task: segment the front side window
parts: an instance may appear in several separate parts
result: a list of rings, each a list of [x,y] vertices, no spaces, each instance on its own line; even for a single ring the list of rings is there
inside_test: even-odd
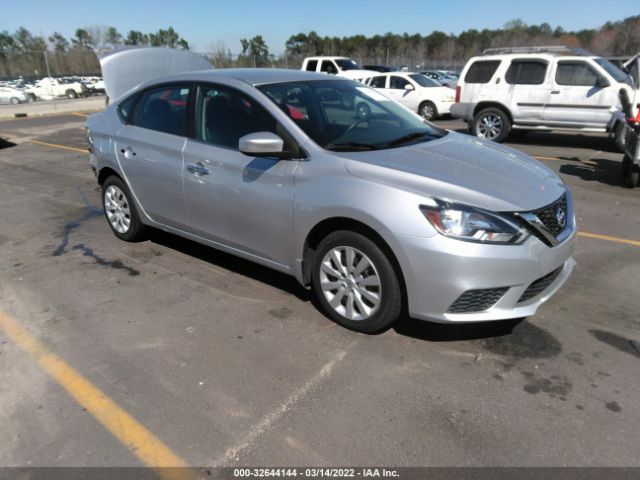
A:
[[[436,81],[422,74],[410,74],[409,77],[415,82],[422,87],[441,87],[442,85]]]
[[[370,86],[373,88],[385,88],[386,84],[386,76],[375,76],[377,77],[373,77],[370,81]]]
[[[579,86],[586,86],[590,87],[595,86],[598,78],[598,76],[594,69],[585,62],[581,61],[559,61],[557,67],[555,80],[558,85]]]
[[[391,148],[429,141],[444,136],[447,132],[428,123],[418,116],[381,94],[376,90],[355,82],[346,80],[329,80],[270,84],[257,87],[264,93],[281,109],[316,143],[323,148],[334,151],[361,151]]]
[[[404,78],[403,77],[395,76],[391,76],[390,79],[390,87],[388,88],[395,89],[404,89],[406,85],[410,84],[410,82]]]
[[[337,69],[331,60],[323,60],[321,66],[321,71],[330,74],[336,74],[338,73]]]
[[[131,123],[139,127],[166,133],[177,135],[183,135],[186,116],[187,102],[190,90],[188,86],[172,85],[148,90],[142,94],[139,101],[136,106],[134,115]]]
[[[500,60],[481,60],[473,63],[469,68],[464,79],[465,83],[487,83],[490,81],[500,64]]]
[[[238,149],[239,140],[242,136],[252,133],[266,131],[278,134],[277,124],[274,118],[259,104],[253,99],[234,89],[222,86],[211,86],[207,85],[200,88],[197,105],[196,139],[227,148]]]
[[[336,63],[337,63],[339,69],[343,71],[354,70],[360,70],[361,68],[356,62],[350,59],[336,59]]]
[[[599,65],[610,75],[618,82],[625,82],[628,76],[614,64],[608,60],[603,58],[595,58],[594,61]]]
[[[513,60],[505,75],[505,81],[510,84],[535,85],[543,84],[545,78],[547,67],[547,63],[539,60]]]

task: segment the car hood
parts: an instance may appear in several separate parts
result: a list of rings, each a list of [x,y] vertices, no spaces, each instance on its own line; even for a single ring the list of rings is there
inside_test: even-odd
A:
[[[566,191],[561,179],[549,168],[525,154],[504,146],[465,135],[449,132],[444,138],[405,147],[367,152],[341,152],[336,154],[344,159],[347,171],[355,176],[387,184],[423,195],[471,205],[494,211],[529,211],[538,209],[555,201]]]

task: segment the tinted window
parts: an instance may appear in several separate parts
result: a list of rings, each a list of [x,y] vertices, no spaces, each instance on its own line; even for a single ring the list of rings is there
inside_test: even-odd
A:
[[[390,79],[390,87],[388,88],[395,89],[404,89],[405,85],[409,84],[409,81],[401,77],[395,76],[391,76]]]
[[[196,138],[220,146],[237,149],[240,137],[252,133],[266,131],[278,134],[276,121],[268,112],[253,99],[233,89],[220,86],[203,86],[198,101]]]
[[[466,74],[464,81],[467,83],[488,83],[491,79],[500,64],[500,60],[493,61],[485,60],[483,61],[477,61],[472,64]]]
[[[183,135],[187,102],[189,92],[189,88],[185,86],[169,86],[146,91],[142,95],[136,107],[136,110],[132,124],[140,127],[176,135]]]
[[[586,63],[579,61],[575,62],[567,61],[558,62],[555,79],[557,84],[561,85],[582,86],[594,86],[598,77],[597,73]]]
[[[309,71],[314,71],[315,73],[317,66],[317,60],[309,60],[307,63],[306,70]]]
[[[331,60],[323,60],[321,64],[321,71],[324,72],[331,74],[337,74],[337,69]]]
[[[340,69],[345,71],[350,70],[358,70],[362,68],[354,61],[350,59],[336,59],[337,64]]]
[[[510,84],[538,85],[544,82],[547,66],[546,62],[541,61],[519,60],[513,60],[505,75],[505,81]]]
[[[627,75],[623,72],[615,65],[608,60],[603,58],[597,58],[593,60],[604,69],[610,75],[618,82],[623,82],[627,79]]]
[[[375,76],[377,77],[373,77],[370,81],[370,86],[374,88],[385,88],[386,77],[384,76]]]
[[[421,86],[424,87],[441,87],[442,85],[436,81],[422,74],[412,74],[408,76]]]

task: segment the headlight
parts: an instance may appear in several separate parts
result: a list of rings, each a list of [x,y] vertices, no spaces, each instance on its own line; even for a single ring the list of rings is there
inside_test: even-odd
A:
[[[518,244],[525,240],[529,235],[527,231],[512,220],[503,215],[464,205],[447,203],[442,201],[436,201],[434,206],[420,206],[421,211],[437,231],[443,235],[460,240],[481,243],[504,244]]]

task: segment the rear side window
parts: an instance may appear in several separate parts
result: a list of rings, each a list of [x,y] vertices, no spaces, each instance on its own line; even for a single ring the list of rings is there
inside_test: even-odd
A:
[[[484,60],[480,61],[477,61],[472,64],[466,74],[464,80],[467,83],[488,83],[491,79],[500,64],[499,60],[491,61],[493,60]]]
[[[188,96],[189,96],[189,87],[172,85],[147,91],[143,93],[137,106],[132,124],[143,128],[176,135],[183,135],[185,122]]]
[[[513,60],[505,75],[505,81],[510,84],[537,85],[542,84],[545,78],[547,67],[546,62],[533,60]]]
[[[339,72],[338,71],[332,60],[323,60],[321,64],[321,71],[330,74],[336,74]]]
[[[139,95],[134,94],[120,103],[117,108],[118,111],[126,123],[129,120],[137,99]]]
[[[315,72],[316,70],[318,61],[316,60],[309,60],[307,63],[306,70]]]
[[[559,61],[557,67],[555,80],[558,85],[583,86],[595,86],[598,76],[596,72],[587,63],[580,61]]]
[[[385,88],[386,78],[386,76],[375,76],[377,77],[373,77],[370,81],[370,86],[374,88]]]

